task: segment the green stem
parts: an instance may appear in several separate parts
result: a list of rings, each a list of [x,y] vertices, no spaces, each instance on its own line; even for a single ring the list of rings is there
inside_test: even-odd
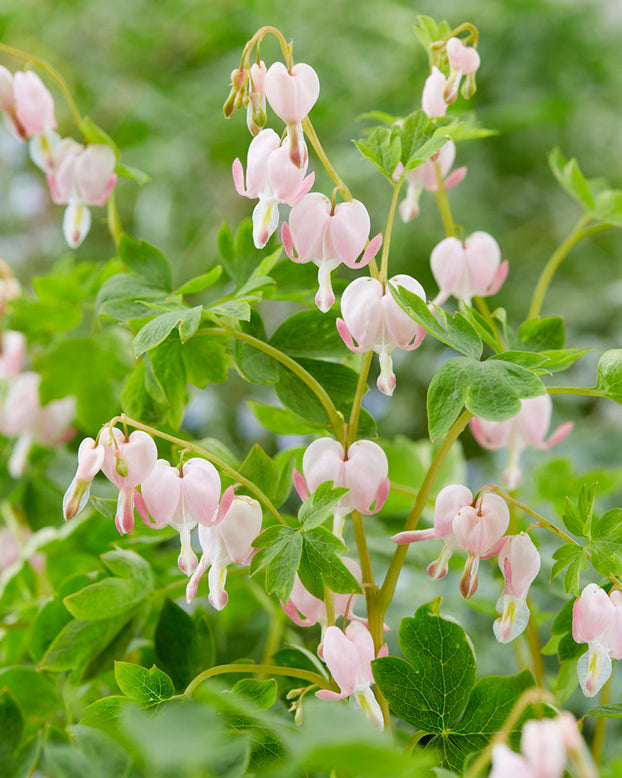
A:
[[[410,738],[405,747],[403,752],[405,756],[410,756],[414,750],[419,741],[425,736],[430,734],[422,730],[419,730]]]
[[[367,380],[374,352],[370,350],[364,354],[360,373],[353,401],[350,417],[347,428],[346,441],[346,451],[352,443],[356,440],[360,414],[362,399],[367,390]]]
[[[267,34],[271,34],[275,36],[279,42],[288,70],[293,67],[292,44],[287,42],[282,32],[276,27],[267,25],[260,28],[247,43],[244,48],[242,58],[242,64],[250,65],[250,53],[255,44],[259,44]]]
[[[82,123],[82,117],[67,85],[56,69],[44,60],[35,57],[19,49],[0,43],[0,51],[23,60],[38,67],[48,74],[57,84],[61,90],[65,99],[68,104],[78,128],[80,128]]]
[[[260,501],[279,523],[286,525],[285,521],[271,501],[261,489],[210,451],[196,444],[164,432],[135,420],[122,413],[121,415],[111,420],[110,424],[116,423],[117,421],[148,433],[182,447],[189,449],[209,461],[224,473],[245,487]]]
[[[302,123],[302,127],[318,157],[334,183],[338,189],[345,201],[351,201],[353,197],[348,187],[338,174],[328,158],[321,144],[310,119],[307,116]]]
[[[504,353],[507,349],[500,334],[497,324],[492,316],[488,305],[484,298],[476,296],[473,301],[481,314],[483,315],[493,331],[494,335],[499,351]]]
[[[110,195],[107,205],[107,223],[109,232],[114,242],[116,249],[118,250],[123,231],[116,204],[115,191],[113,190]]]
[[[192,680],[184,692],[184,696],[189,697],[206,680],[217,675],[243,673],[265,675],[277,675],[290,677],[308,681],[323,689],[330,689],[334,688],[324,677],[314,672],[299,668],[292,668],[266,664],[242,663],[231,663],[210,668],[202,672]]]
[[[534,622],[533,611],[530,602],[530,598],[527,596],[527,605],[529,608],[530,614],[526,629],[526,637],[532,662],[532,668],[538,687],[544,687],[545,683],[544,668],[540,643],[536,627]]]
[[[317,397],[327,414],[332,428],[337,439],[345,444],[344,421],[343,416],[338,412],[329,395],[319,382],[295,360],[267,343],[247,333],[224,326],[220,328],[210,328],[198,331],[204,334],[232,337],[253,346],[259,350],[272,357],[293,372]]]
[[[388,273],[388,260],[392,229],[400,191],[403,179],[400,179],[393,187],[393,193],[388,216],[384,237],[381,257],[380,278],[383,284],[386,284]]]
[[[607,718],[603,716],[598,718],[594,730],[591,749],[594,762],[597,768],[600,767],[606,727]],[[600,693],[600,697],[599,701],[601,706],[607,705],[610,701],[611,683],[611,677],[603,687]]]
[[[366,601],[368,617],[371,620],[374,607],[375,597],[377,593],[377,588],[374,581],[370,558],[361,513],[356,510],[352,512],[352,521],[359,558]],[[381,643],[375,646],[376,653],[380,647]]]
[[[588,228],[586,224],[590,221],[590,215],[583,215],[569,234],[552,255],[543,269],[536,285],[528,311],[527,319],[538,317],[548,288],[559,266],[571,249],[583,238],[606,229],[612,225],[603,223],[594,225]]]
[[[473,414],[466,409],[454,423],[437,451],[425,476],[414,505],[404,527],[404,531],[414,530],[425,507],[437,476],[446,457],[453,445],[467,425]],[[408,545],[401,545],[396,548],[378,597],[378,609],[380,613],[380,623],[382,624],[386,610],[392,600],[403,563],[408,549]]]
[[[554,387],[547,387],[547,393],[552,394],[565,394],[589,396],[608,398],[608,396],[595,387],[578,387],[556,386]]]
[[[435,161],[434,164],[436,175],[438,190],[435,194],[436,200],[447,237],[456,237],[457,232],[445,186],[443,176],[439,163]]]

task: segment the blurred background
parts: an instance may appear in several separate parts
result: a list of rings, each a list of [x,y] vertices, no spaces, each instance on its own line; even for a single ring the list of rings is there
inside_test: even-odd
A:
[[[334,0],[330,2],[230,0],[107,0],[5,0],[0,10],[0,39],[49,60],[66,78],[82,111],[106,129],[121,148],[123,162],[146,170],[153,182],[141,188],[122,179],[117,194],[124,229],[159,246],[171,258],[179,282],[203,271],[217,259],[216,234],[223,220],[233,228],[252,211],[252,202],[235,194],[229,169],[236,155],[245,160],[249,137],[242,112],[225,122],[221,109],[244,43],[263,23],[278,26],[295,44],[295,58],[313,64],[320,77],[322,95],[311,116],[324,146],[356,197],[368,204],[375,232],[384,229],[390,188],[349,141],[360,136],[366,123],[356,119],[373,108],[404,116],[418,106],[428,63],[411,27],[419,13],[447,19],[452,26],[469,19],[480,29],[478,91],[468,106],[461,99],[458,110],[474,109],[482,125],[499,132],[495,137],[460,144],[456,164],[470,168],[465,182],[450,193],[454,215],[465,231],[486,230],[495,236],[510,264],[510,276],[494,303],[505,306],[514,325],[522,322],[539,269],[579,216],[579,208],[557,185],[546,163],[547,152],[557,144],[568,158],[576,155],[586,176],[607,176],[612,187],[622,187],[622,138],[619,107],[622,83],[619,43],[622,21],[614,3],[548,0],[499,0],[422,0],[418,4],[397,0]],[[591,385],[598,354],[619,344],[622,292],[618,258],[622,237],[613,229],[578,245],[567,258],[546,299],[543,315],[565,315],[569,345],[595,348],[571,370],[569,381]],[[27,158],[26,149],[3,131],[0,137],[0,253],[24,282],[32,273],[45,272],[66,250],[61,231],[61,208],[51,205],[42,177]],[[433,197],[424,193],[420,218],[408,224],[395,225],[391,270],[416,275],[432,298],[437,291],[429,269],[429,253],[443,234]],[[437,349],[424,348],[398,365],[401,381],[383,431],[425,435],[426,419],[417,409],[439,358]],[[611,429],[622,426],[617,406],[561,397],[555,402],[561,419],[578,407]],[[105,227],[96,217],[93,231],[76,253],[76,260],[108,259],[114,251]],[[78,135],[61,96],[49,82],[56,99],[60,133]],[[586,456],[608,462],[618,451],[614,440],[596,451],[589,436]],[[261,51],[268,64],[279,55],[276,43],[268,38]],[[318,188],[330,192],[328,177],[316,167]],[[379,415],[387,411],[381,396],[368,398]],[[3,56],[2,64],[18,70],[20,62]]]
[[[350,139],[360,137],[366,124],[357,118],[371,109],[404,116],[419,107],[428,61],[412,30],[418,13],[447,19],[452,27],[468,20],[480,28],[478,92],[468,106],[495,137],[459,144],[456,165],[468,165],[467,179],[449,194],[455,218],[468,234],[478,229],[492,233],[510,262],[510,276],[493,302],[506,308],[514,328],[524,319],[539,271],[580,215],[578,206],[559,188],[546,162],[548,151],[558,145],[566,157],[576,156],[586,177],[606,176],[612,188],[622,188],[622,70],[620,5],[606,0],[421,0],[417,4],[403,0],[208,0],[3,0],[0,10],[0,40],[50,61],[68,81],[80,108],[112,136],[121,149],[122,161],[148,172],[153,182],[141,187],[121,179],[116,196],[125,230],[158,246],[173,261],[176,282],[181,283],[219,261],[215,235],[224,220],[235,230],[254,205],[234,192],[230,165],[237,155],[244,161],[250,138],[242,111],[226,122],[221,109],[244,44],[262,24],[277,25],[294,44],[295,60],[312,64],[320,78],[321,94],[311,116],[324,148],[353,193],[370,209],[373,233],[384,229],[391,191],[381,175],[362,159]],[[578,245],[567,257],[546,298],[542,314],[565,316],[568,346],[594,350],[552,383],[594,384],[597,359],[608,348],[622,347],[622,233],[611,229]],[[43,177],[28,159],[26,148],[0,129],[0,254],[27,287],[30,275],[45,272],[68,251],[61,235],[62,208],[51,205]],[[575,432],[555,452],[571,459],[577,472],[608,465],[618,474],[609,485],[610,502],[620,505],[622,409],[610,402],[573,397],[555,397],[554,424],[575,417]],[[395,355],[398,388],[390,402],[373,389],[365,400],[386,439],[399,432],[415,439],[426,437],[425,392],[431,376],[448,354],[430,341],[414,355]],[[225,395],[218,387],[196,392],[187,420],[197,434],[220,438],[242,458],[256,439],[271,452],[280,444],[259,428],[241,401],[250,395],[264,399],[271,389],[243,384],[231,369]],[[423,194],[419,219],[395,226],[391,256],[391,271],[417,276],[432,299],[437,290],[428,265],[431,250],[444,235],[433,197]],[[537,452],[526,458],[525,501],[546,499],[554,469],[542,469],[544,456]],[[104,224],[95,220],[90,236],[75,253],[76,261],[108,260],[115,251]],[[477,652],[493,651],[488,671],[506,671],[507,655],[489,640],[490,613],[471,612],[473,631],[485,636]],[[425,600],[439,593],[456,598],[456,577],[437,586],[422,584],[420,572],[416,584],[406,576],[397,612],[404,613],[411,583]],[[469,466],[468,482],[482,482],[486,458],[467,432],[463,438]],[[56,99],[60,133],[79,137],[58,90],[46,79]],[[261,54],[268,65],[279,56],[277,44],[267,39]],[[333,186],[312,159],[318,188],[329,194]],[[269,301],[262,311],[271,330],[280,319]],[[429,561],[428,549],[412,553],[411,561],[424,567]],[[21,62],[2,56],[0,64],[19,70]]]

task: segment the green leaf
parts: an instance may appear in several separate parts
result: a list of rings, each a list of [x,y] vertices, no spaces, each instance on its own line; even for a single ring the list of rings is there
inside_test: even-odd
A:
[[[266,589],[268,593],[275,593],[281,601],[286,602],[293,587],[296,572],[299,566],[302,550],[302,535],[296,530],[289,527],[278,526],[269,528],[256,538],[252,545],[260,550],[251,560],[251,576],[262,570],[266,569]]]
[[[279,326],[270,339],[270,345],[291,356],[330,358],[343,358],[348,352],[337,330],[336,325],[337,314],[333,312],[324,313],[315,309],[297,313],[287,319]]]
[[[372,130],[367,137],[354,142],[356,146],[364,158],[368,159],[374,167],[392,181],[392,176],[402,156],[402,149],[400,137],[392,134],[391,129],[384,127],[377,127]]]
[[[208,383],[223,383],[227,380],[228,366],[229,361],[224,344],[218,339],[206,334],[199,334],[184,343],[181,353],[182,359],[186,374],[187,381],[198,388],[205,388]]]
[[[119,151],[118,147],[111,137],[88,116],[84,116],[80,122],[79,129],[84,138],[88,144],[101,144],[106,145],[112,148],[118,160],[119,155]]]
[[[276,464],[265,452],[257,442],[253,447],[240,467],[240,473],[245,476],[258,487],[272,500],[279,480],[279,470]]]
[[[275,679],[262,680],[248,679],[242,679],[233,685],[233,692],[241,695],[253,701],[257,706],[263,710],[269,709],[276,702],[277,692],[277,684]]]
[[[10,756],[14,754],[21,740],[24,727],[24,723],[22,713],[19,706],[10,690],[4,688],[0,693],[0,763],[6,764]]]
[[[564,577],[564,587],[566,592],[578,595],[580,588],[580,571],[588,568],[584,547],[572,544],[568,544],[556,550],[553,554],[554,564],[551,571],[550,581],[554,579],[565,567],[569,567]]]
[[[593,216],[604,222],[618,227],[622,227],[622,191],[618,190],[607,190],[602,192],[597,196]]]
[[[298,417],[298,415],[286,409],[281,407],[263,404],[253,400],[247,400],[247,405],[261,424],[269,430],[277,434],[284,435],[302,435],[309,434],[315,431],[317,427],[307,424]]]
[[[566,160],[559,149],[557,148],[550,153],[548,158],[549,164],[553,173],[560,184],[568,194],[581,204],[586,211],[593,211],[595,207],[594,198],[589,184],[583,175],[575,159]]]
[[[127,376],[122,388],[120,401],[123,412],[133,418],[137,418],[147,423],[160,421],[163,415],[162,409],[153,398],[146,387],[146,365],[145,361],[140,361],[132,372]],[[111,515],[107,512],[99,511],[113,519],[114,519],[116,509],[113,507]],[[100,510],[96,502],[92,502],[96,509]],[[91,501],[98,500],[91,495]],[[112,501],[115,505],[117,501]]]
[[[166,419],[173,428],[178,429],[182,420],[187,398],[186,378],[182,354],[183,348],[176,333],[171,333],[165,341],[151,350],[145,359],[146,369],[145,385],[148,391],[156,402],[166,406]]]
[[[439,600],[418,609],[414,617],[402,619],[399,632],[399,644],[405,658],[385,657],[372,661],[372,668],[375,680],[394,713],[408,723],[428,733],[442,734],[451,729],[464,709],[476,679],[476,665],[472,650],[463,629],[457,624],[438,615]]]
[[[594,516],[592,522],[590,550],[592,555],[592,565],[597,572],[608,577],[622,575],[622,508],[608,510],[600,519]]]
[[[236,365],[243,378],[251,383],[258,384],[265,384],[274,383],[278,378],[278,364],[273,358],[254,346],[239,340],[234,341],[233,354]],[[267,337],[263,322],[258,312],[251,311],[249,323],[244,322],[239,326],[242,331],[266,343]]]
[[[601,357],[598,363],[597,370],[597,380],[596,387],[604,396],[622,404],[622,349],[612,349],[605,352]]]
[[[75,618],[90,621],[108,620],[132,610],[145,599],[148,593],[143,588],[139,582],[130,579],[107,578],[101,581],[86,587],[80,591],[67,597],[63,601],[68,610]]]
[[[333,592],[342,594],[351,593],[362,593],[362,588],[354,576],[338,556],[346,551],[345,547],[327,528],[319,526],[303,532],[303,544],[298,573],[303,584],[311,594],[319,599],[324,599],[326,587]]]
[[[106,315],[118,321],[125,322],[140,317],[152,315],[152,310],[140,301],[163,301],[169,293],[148,277],[140,278],[129,273],[119,273],[106,280],[98,292],[95,301],[95,308],[98,315]]]
[[[429,432],[432,440],[447,432],[458,417],[463,405],[476,416],[493,421],[503,421],[516,415],[520,409],[520,399],[538,396],[544,393],[545,389],[539,377],[529,369],[500,359],[492,358],[484,362],[459,357],[446,361],[434,376],[429,386],[427,400]]]
[[[339,501],[349,490],[343,487],[333,488],[333,481],[327,481],[320,484],[316,489],[303,503],[298,512],[298,519],[300,524],[304,524],[305,529],[312,529],[324,523],[333,513],[333,509]]]
[[[0,689],[8,689],[11,693],[26,717],[44,719],[64,709],[54,688],[47,678],[40,672],[31,667],[21,666],[19,667],[7,667],[0,669]]]
[[[622,718],[622,703],[614,703],[595,707],[589,710],[582,715],[589,717],[621,718]]]
[[[173,682],[169,676],[154,665],[149,670],[138,665],[117,661],[114,665],[115,679],[123,694],[149,708],[156,708],[163,702],[171,698],[175,692]]]
[[[406,173],[414,169],[429,159],[435,153],[447,143],[447,136],[435,137],[436,125],[421,109],[412,113],[397,125],[394,125],[393,132],[398,134],[401,140],[402,152],[401,160],[404,166],[404,172]]]
[[[516,675],[508,677],[488,676],[480,679],[472,690],[465,710],[458,724],[452,732],[437,739],[435,744],[444,757],[444,764],[457,772],[462,773],[466,754],[480,751],[490,743],[493,737],[502,727],[508,718],[516,702],[523,692],[534,685],[534,678],[529,670],[524,670]],[[511,734],[518,733],[518,725]]]
[[[58,672],[62,672],[84,668],[88,662],[103,650],[123,628],[128,621],[127,614],[110,619],[94,621],[74,620],[67,624],[55,638],[50,645],[40,663],[40,669]]]
[[[194,677],[203,670],[212,666],[215,659],[215,648],[213,635],[204,617],[195,623],[192,617],[168,597],[164,602],[155,631],[154,645],[157,662],[172,679],[177,691],[183,691]]]
[[[121,260],[131,273],[145,281],[168,292],[172,290],[171,268],[167,259],[159,250],[145,241],[137,241],[125,234],[121,238],[119,246],[119,256]]]
[[[390,283],[389,288],[394,299],[407,314],[430,334],[461,353],[476,360],[480,358],[483,349],[483,345],[478,334],[473,326],[462,313],[456,313],[453,317],[438,306],[434,306],[436,315],[430,312],[425,301],[411,291],[400,286],[396,288]]]
[[[71,615],[62,602],[61,597],[56,597],[46,603],[37,614],[30,629],[29,638],[29,652],[32,659],[35,663],[39,663],[55,637],[72,619]]]
[[[527,320],[520,325],[517,333],[518,339],[522,348],[538,352],[548,350],[552,350],[563,349],[565,342],[565,328],[563,319],[560,317],[549,317],[547,318],[534,318]]]
[[[216,265],[207,272],[190,280],[175,290],[174,294],[179,295],[194,294],[204,290],[210,287],[217,282],[222,274],[223,268],[221,265]]]
[[[115,170],[118,176],[132,180],[136,182],[140,186],[150,183],[152,179],[147,173],[133,166],[117,163]]]
[[[200,325],[202,316],[202,305],[197,307],[172,311],[159,315],[143,326],[134,339],[133,343],[134,353],[137,358],[147,351],[162,343],[176,327],[179,331],[179,336],[182,343],[188,341],[195,333]]]
[[[122,578],[135,580],[149,593],[153,588],[153,577],[150,564],[143,557],[136,553],[131,551],[119,549],[115,549],[100,555],[100,557],[103,563],[112,574]]]
[[[358,373],[344,365],[316,360],[298,358],[297,362],[313,376],[327,392],[332,399],[338,411],[342,413],[345,419],[349,418],[352,403],[358,380]],[[275,386],[277,396],[283,405],[313,425],[330,426],[327,414],[314,392],[291,371],[283,366],[278,366],[279,379]],[[359,436],[368,438],[375,437],[376,427],[373,419],[364,409],[361,413],[359,428]]]

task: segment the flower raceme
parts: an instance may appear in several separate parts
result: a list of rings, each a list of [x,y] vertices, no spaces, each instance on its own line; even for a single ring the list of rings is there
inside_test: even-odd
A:
[[[378,354],[381,368],[377,383],[378,389],[388,396],[392,396],[396,383],[396,378],[393,372],[391,354],[397,348],[409,351],[416,349],[420,344],[425,333],[414,320],[409,317],[394,300],[390,292],[379,280],[368,277],[361,277],[350,283],[342,295],[341,304],[342,319],[337,319],[337,329],[347,347],[355,353],[366,352],[371,350]],[[395,287],[402,286],[415,294],[425,301],[425,293],[418,281],[407,275],[401,274],[389,279],[388,283]]]
[[[332,481],[335,487],[347,488],[351,490],[341,498],[334,509],[333,533],[341,539],[345,516],[354,510],[367,514],[376,513],[381,509],[389,493],[388,462],[386,455],[380,446],[368,440],[360,440],[351,444],[346,453],[341,443],[331,438],[321,438],[311,443],[305,452],[302,465],[303,475],[294,470],[294,484],[300,496],[304,500],[323,482]]]
[[[523,632],[528,623],[530,615],[526,600],[531,584],[538,574],[541,562],[539,554],[528,533],[522,532],[506,539],[499,553],[498,564],[503,574],[505,583],[503,593],[497,603],[496,610],[500,617],[493,623],[493,629],[496,639],[502,643],[508,643]]]
[[[428,567],[428,575],[434,580],[444,577],[447,572],[449,560],[456,549],[461,548],[467,552],[467,560],[460,583],[460,590],[465,598],[469,598],[477,591],[479,560],[497,555],[503,543],[503,536],[509,524],[509,510],[504,500],[494,493],[487,492],[475,502],[471,491],[463,485],[455,484],[443,488],[437,496],[434,513],[434,527],[426,530],[403,531],[390,538],[399,545],[435,538],[443,539],[444,545],[439,558]]]
[[[462,95],[468,100],[476,91],[474,75],[480,66],[480,57],[477,51],[472,47],[467,47],[461,39],[453,37],[447,41],[446,51],[450,69],[449,78],[446,87],[446,100],[450,103],[456,99],[462,76],[467,77],[462,89]]]
[[[471,420],[470,425],[471,432],[479,444],[486,449],[493,450],[508,447],[508,464],[503,476],[504,481],[510,489],[515,489],[521,481],[520,456],[523,450],[530,445],[539,449],[549,449],[563,440],[573,429],[573,422],[563,423],[545,440],[550,424],[552,412],[552,401],[550,395],[545,394],[534,398],[521,400],[521,409],[517,415],[510,419],[502,422],[488,421],[476,417]]]
[[[260,198],[252,214],[254,243],[257,248],[262,249],[278,226],[279,218],[278,203],[295,204],[307,193],[313,184],[314,174],[305,177],[308,158],[305,147],[304,159],[300,166],[296,166],[291,161],[287,150],[274,130],[264,129],[255,136],[250,144],[247,157],[246,181],[242,164],[238,158],[234,161],[232,169],[235,188],[240,195],[253,199]]]
[[[185,462],[181,468],[172,466],[166,461],[158,458],[147,477],[142,481],[141,492],[145,507],[152,518],[154,528],[160,528],[168,524],[180,533],[181,550],[178,560],[179,568],[187,575],[191,575],[197,567],[198,560],[191,547],[191,530],[199,524],[209,526],[220,523],[230,506],[233,498],[233,488],[229,487],[225,492],[221,501],[221,484],[220,477],[215,467],[209,462],[200,458],[191,458]]]
[[[52,96],[39,77],[33,71],[19,72],[12,74],[4,67],[0,66],[0,108],[3,110],[9,126],[16,135],[23,140],[30,138],[36,135],[42,135],[57,127],[54,110],[54,104]]]
[[[265,94],[268,102],[277,116],[287,124],[287,131],[289,143],[289,156],[293,164],[299,168],[306,166],[306,147],[304,143],[304,135],[302,123],[319,97],[320,86],[318,77],[313,68],[305,63],[298,63],[288,70],[283,63],[275,62],[268,70],[265,77]]]
[[[315,696],[325,700],[339,700],[352,696],[369,719],[383,729],[383,717],[379,706],[371,689],[374,680],[371,669],[371,662],[375,657],[373,638],[367,628],[359,622],[353,622],[346,627],[345,632],[335,626],[329,626],[325,633],[323,647],[323,658],[340,689],[339,693],[324,689],[317,691]],[[385,655],[385,651],[381,650],[378,655]]]
[[[582,591],[580,597],[575,600],[572,619],[572,632],[575,643],[588,643],[588,651],[579,658],[577,665],[578,676],[582,691],[589,698],[598,693],[612,673],[612,659],[622,659],[622,592],[612,589],[609,594],[595,584],[589,584]]]
[[[509,266],[507,260],[501,261],[501,252],[495,239],[487,233],[479,231],[472,234],[463,242],[454,237],[445,238],[433,250],[431,256],[431,269],[440,290],[433,303],[440,305],[451,295],[463,300],[470,306],[473,296],[488,296],[496,293],[501,287],[507,276]]]
[[[369,242],[370,220],[366,207],[358,200],[340,203],[333,207],[330,200],[321,193],[311,193],[306,195],[292,209],[288,223],[283,223],[281,235],[285,250],[290,259],[298,263],[314,262],[319,268],[318,274],[319,288],[315,301],[322,313],[328,311],[335,301],[330,278],[330,273],[342,263],[353,269],[357,269],[366,266],[376,254],[383,240],[380,233]]]
[[[455,186],[462,181],[468,169],[464,166],[451,171],[455,159],[456,149],[454,141],[449,139],[446,144],[427,161],[404,176],[407,186],[406,196],[399,206],[399,212],[403,221],[408,222],[419,215],[419,201],[421,194],[424,189],[430,192],[435,193],[439,191],[439,184],[437,172],[437,167],[445,189]]]
[[[218,511],[219,520],[215,524],[207,525],[200,522],[198,532],[203,554],[187,585],[186,592],[186,599],[189,604],[196,596],[199,580],[209,567],[209,601],[215,609],[222,610],[226,605],[228,598],[225,588],[227,566],[232,563],[244,565],[248,563],[252,554],[252,543],[260,532],[262,523],[262,513],[260,505],[255,499],[242,495],[233,497],[227,508],[228,496],[226,491],[220,504],[225,508]]]

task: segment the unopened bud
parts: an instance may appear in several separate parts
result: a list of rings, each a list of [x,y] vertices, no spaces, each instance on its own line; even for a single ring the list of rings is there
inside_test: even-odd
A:
[[[238,91],[242,89],[246,81],[247,77],[247,73],[246,69],[242,68],[232,70],[231,77],[232,88]]]
[[[462,95],[466,99],[470,99],[475,93],[477,88],[476,83],[476,78],[475,74],[471,74],[466,77],[464,82],[460,90]]]
[[[116,472],[119,476],[124,478],[128,476],[128,468],[126,462],[120,458],[117,458],[116,462],[115,467]]]

